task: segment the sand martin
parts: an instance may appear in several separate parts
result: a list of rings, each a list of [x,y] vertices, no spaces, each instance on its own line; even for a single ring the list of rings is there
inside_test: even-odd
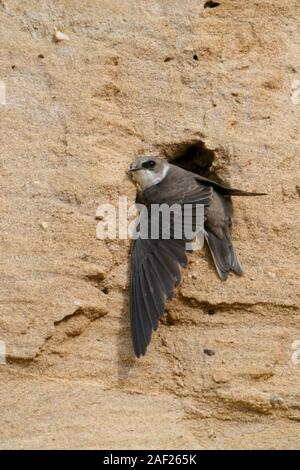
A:
[[[139,187],[142,201],[145,206],[150,209],[156,204],[180,204],[183,208],[187,205],[204,205],[204,238],[208,246],[218,274],[221,280],[226,280],[231,270],[238,275],[242,275],[242,268],[239,259],[231,241],[230,230],[232,223],[232,210],[230,196],[256,196],[266,194],[247,192],[231,188],[208,179],[174,165],[160,158],[145,156],[134,160],[129,167],[129,174]],[[157,329],[160,317],[164,314],[166,298],[171,299],[174,294],[174,289],[181,281],[180,266],[186,267],[187,263],[186,248],[186,239],[183,235],[180,240],[171,235],[170,239],[165,239],[161,236],[156,239],[144,239],[140,237],[133,241],[131,253],[131,278],[130,301],[131,328],[134,351],[137,357],[144,355],[151,339],[152,331]]]

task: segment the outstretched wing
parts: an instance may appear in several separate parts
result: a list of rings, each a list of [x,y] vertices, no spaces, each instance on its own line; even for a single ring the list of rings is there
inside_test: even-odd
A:
[[[175,287],[179,285],[181,278],[180,267],[187,266],[186,245],[187,240],[183,235],[178,240],[178,233],[175,227],[174,220],[170,220],[171,226],[169,239],[165,239],[165,227],[159,221],[159,239],[143,238],[138,238],[132,242],[131,263],[131,294],[130,304],[132,337],[134,350],[137,357],[144,355],[151,339],[152,331],[157,329],[160,319],[164,312],[166,298],[172,299]],[[184,193],[180,194],[181,198],[180,202],[182,206],[186,204],[193,205],[202,204],[206,207],[210,202],[212,195],[212,188],[204,187],[193,181],[188,192],[186,184]],[[158,223],[149,217],[148,233],[151,234],[151,224]],[[165,204],[168,199],[173,203],[172,198],[168,198],[167,190],[164,190],[164,198]],[[147,207],[150,207],[155,198],[150,202],[148,193]],[[190,232],[185,226],[184,233]],[[193,216],[190,223],[194,223]]]
[[[131,326],[133,345],[136,356],[138,357],[145,354],[147,347],[151,340],[152,330],[156,330],[158,326],[160,318],[164,312],[166,298],[171,299],[174,293],[174,289],[181,281],[180,266],[185,267],[187,263],[184,240],[155,240],[139,238],[133,241],[131,257]]]

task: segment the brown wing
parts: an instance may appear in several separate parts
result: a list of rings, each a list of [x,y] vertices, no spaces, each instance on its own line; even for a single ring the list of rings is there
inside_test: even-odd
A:
[[[218,192],[221,194],[231,196],[229,195],[236,196],[258,196],[267,195],[267,193],[262,193],[250,192],[237,189],[228,187],[228,186],[221,184],[216,182],[197,175],[195,175],[195,179],[200,183],[201,183],[206,186],[209,186],[213,188]]]
[[[163,239],[164,227],[161,227],[158,239],[150,239],[138,238],[132,242],[131,263],[131,289],[130,296],[131,328],[134,351],[137,357],[144,355],[151,339],[152,331],[157,329],[160,318],[164,312],[166,298],[172,299],[174,293],[174,289],[181,282],[180,266],[185,267],[187,263],[186,248],[186,239],[182,236],[181,240],[173,237],[175,230],[172,226],[170,231],[171,239]],[[208,205],[212,196],[212,189],[198,184],[192,180],[189,191],[186,184],[177,189],[177,200],[174,199],[174,187],[161,187],[160,195],[155,187],[150,197],[149,189],[143,193],[149,210],[152,203],[176,203],[193,205],[198,204]],[[149,213],[149,233],[151,233],[151,224],[158,222],[151,220],[151,214]]]
[[[150,342],[152,331],[157,329],[160,318],[164,312],[165,306],[165,299],[173,297],[175,287],[180,283],[181,278],[179,265],[185,267],[187,264],[187,258],[185,252],[185,240],[148,240],[139,238],[133,242],[131,257],[131,300],[130,304],[131,316],[131,326],[133,345],[136,356],[138,357],[145,354],[147,346]]]

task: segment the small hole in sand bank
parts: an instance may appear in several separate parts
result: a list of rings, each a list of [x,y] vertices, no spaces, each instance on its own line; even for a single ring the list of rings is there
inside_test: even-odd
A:
[[[222,148],[210,148],[206,145],[205,141],[199,138],[195,138],[187,141],[159,144],[157,147],[158,151],[157,154],[165,158],[172,164],[192,172],[221,184],[227,184],[230,162],[230,155]]]
[[[221,4],[218,2],[214,2],[216,1],[208,0],[210,1],[206,1],[205,5],[204,3],[204,8],[214,8],[219,6]]]
[[[172,160],[172,164],[174,164],[189,171],[191,171],[205,177],[209,177],[213,176],[213,170],[212,166],[214,161],[215,155],[214,150],[208,149],[203,142],[197,142],[197,143],[189,145],[185,148],[180,156]]]

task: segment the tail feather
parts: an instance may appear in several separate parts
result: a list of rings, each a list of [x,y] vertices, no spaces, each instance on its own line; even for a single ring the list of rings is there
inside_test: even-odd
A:
[[[226,280],[231,269],[234,272],[240,276],[243,272],[242,267],[238,257],[231,242],[230,235],[226,236],[224,235],[223,239],[219,238],[210,231],[206,229],[205,238],[209,248],[217,271],[219,276],[222,280]]]
[[[232,260],[231,263],[231,270],[237,274],[237,275],[241,275],[243,274],[243,270],[238,256],[232,244],[231,245]]]

